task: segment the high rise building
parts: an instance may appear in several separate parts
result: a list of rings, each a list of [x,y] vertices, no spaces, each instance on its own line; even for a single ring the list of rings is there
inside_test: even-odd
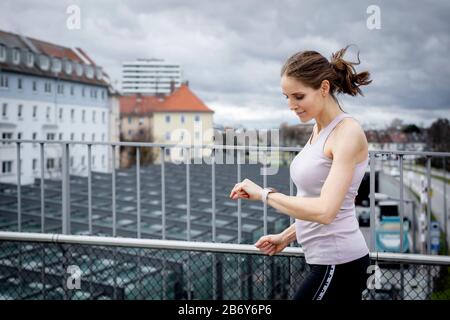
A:
[[[172,92],[181,85],[182,75],[180,64],[170,63],[160,59],[138,59],[135,61],[124,62],[122,66],[122,94],[135,94],[139,93],[145,95],[166,95]]]

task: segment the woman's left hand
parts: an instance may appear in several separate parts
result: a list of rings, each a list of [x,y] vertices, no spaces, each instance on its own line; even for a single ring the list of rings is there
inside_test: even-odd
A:
[[[236,184],[232,190],[229,197],[234,200],[241,198],[256,201],[260,201],[261,199],[261,194],[262,188],[258,185],[248,179],[245,179],[241,182]]]

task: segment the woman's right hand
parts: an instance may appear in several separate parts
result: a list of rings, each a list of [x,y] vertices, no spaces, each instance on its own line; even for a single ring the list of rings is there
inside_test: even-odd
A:
[[[271,256],[280,252],[289,244],[288,242],[284,240],[281,234],[269,234],[271,235],[266,235],[261,237],[255,244],[256,247],[262,252]]]

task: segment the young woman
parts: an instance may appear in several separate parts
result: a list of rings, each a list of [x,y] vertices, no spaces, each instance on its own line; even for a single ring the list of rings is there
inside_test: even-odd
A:
[[[279,234],[264,235],[254,245],[266,254],[273,255],[283,250],[288,244],[297,239],[304,251],[306,261],[310,266],[310,272],[303,281],[294,298],[300,300],[361,300],[361,293],[366,288],[367,269],[370,264],[369,251],[356,219],[354,200],[368,164],[368,144],[363,130],[357,121],[342,110],[336,97],[338,93],[348,94],[354,96],[362,93],[359,87],[371,83],[369,72],[356,73],[354,66],[360,63],[358,54],[358,62],[349,62],[343,59],[348,46],[333,54],[330,61],[316,51],[305,51],[294,54],[286,62],[281,71],[281,86],[290,108],[300,118],[301,123],[316,119],[312,135],[302,150],[296,156],[290,166],[290,174],[297,188],[297,196],[289,196],[278,192],[272,188],[263,189],[248,178],[235,185],[230,194],[230,198],[262,201],[283,213],[296,218],[295,223]]]

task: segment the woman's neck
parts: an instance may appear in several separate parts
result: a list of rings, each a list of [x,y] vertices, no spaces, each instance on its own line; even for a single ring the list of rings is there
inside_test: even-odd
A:
[[[315,118],[317,126],[318,132],[319,132],[328,125],[329,125],[332,120],[337,116],[343,112],[339,107],[338,103],[335,100],[331,99],[331,101],[328,101],[320,114],[316,117]]]

